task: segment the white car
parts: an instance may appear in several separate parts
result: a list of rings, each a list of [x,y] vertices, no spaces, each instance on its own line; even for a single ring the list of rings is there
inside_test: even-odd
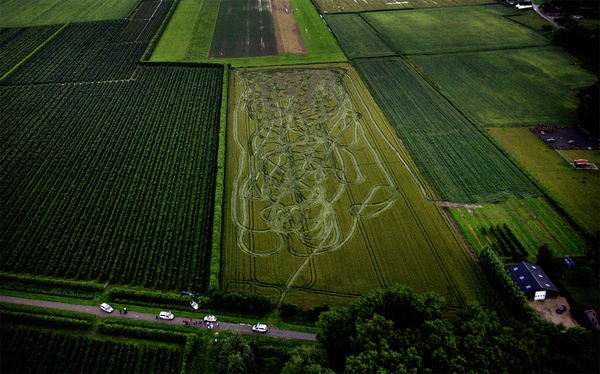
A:
[[[197,305],[199,304],[193,301],[190,301],[190,305],[191,305],[193,309],[197,310],[199,306]]]
[[[252,327],[252,331],[265,333],[269,330],[268,329],[267,325],[258,323],[260,324],[257,324]]]
[[[112,313],[114,309],[108,304],[106,303],[102,303],[100,307],[102,311],[103,311],[107,313]]]
[[[161,313],[160,311],[159,318],[162,319],[168,320],[172,320],[174,319],[174,315],[169,311],[162,311]]]
[[[217,317],[215,316],[205,316],[204,318],[204,322],[215,322],[217,321]]]

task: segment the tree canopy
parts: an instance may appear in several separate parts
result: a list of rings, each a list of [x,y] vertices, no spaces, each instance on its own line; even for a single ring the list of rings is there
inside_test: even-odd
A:
[[[534,319],[524,322],[513,320],[502,322],[495,313],[484,309],[474,301],[456,312],[456,318],[452,321],[442,318],[445,304],[443,298],[434,293],[416,294],[408,287],[399,285],[390,288],[371,291],[358,298],[346,308],[335,307],[321,315],[317,324],[321,331],[317,336],[327,353],[331,366],[336,372],[353,373],[405,373],[450,372],[476,373],[539,372],[596,372],[598,368],[598,345],[589,332],[581,328],[566,329],[561,325]]]

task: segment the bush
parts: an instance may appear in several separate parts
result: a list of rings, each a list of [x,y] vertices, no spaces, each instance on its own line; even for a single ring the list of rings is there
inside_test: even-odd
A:
[[[209,308],[230,312],[239,313],[245,315],[264,315],[270,312],[273,308],[271,300],[262,295],[254,294],[224,293],[220,292],[214,292],[209,303]]]
[[[104,287],[96,283],[76,281],[70,281],[58,279],[35,277],[4,273],[0,273],[0,289],[31,293],[54,295],[61,296],[84,299],[93,299],[95,295],[104,291]]]

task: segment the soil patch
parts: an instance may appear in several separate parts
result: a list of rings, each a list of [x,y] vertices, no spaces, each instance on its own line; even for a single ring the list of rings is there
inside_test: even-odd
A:
[[[557,298],[553,298],[542,301],[530,301],[531,306],[535,309],[541,319],[559,324],[562,323],[565,327],[569,328],[578,326],[578,324],[572,316],[569,304],[566,298],[562,296],[558,296]],[[557,314],[556,309],[561,305],[565,305],[567,309],[563,314]]]
[[[308,53],[305,45],[303,41],[302,35],[294,15],[294,10],[291,4],[290,0],[272,0],[271,2],[273,19],[275,32],[277,43],[277,50],[278,54],[308,55]]]

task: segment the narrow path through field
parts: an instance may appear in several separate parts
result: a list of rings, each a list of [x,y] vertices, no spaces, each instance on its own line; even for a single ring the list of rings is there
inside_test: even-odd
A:
[[[0,302],[41,307],[79,312],[103,316],[118,317],[159,323],[174,324],[182,324],[187,318],[176,317],[173,321],[156,319],[157,315],[153,314],[136,312],[131,311],[126,314],[120,314],[116,311],[110,314],[105,313],[97,306],[92,306],[63,303],[34,299],[21,298],[9,296],[0,295]],[[316,334],[281,329],[269,328],[268,332],[262,334],[270,337],[311,341],[316,341]],[[244,334],[258,334],[252,331],[252,326],[248,324],[239,324],[223,322],[219,321],[219,325],[213,324],[215,330],[223,330],[227,329]],[[207,329],[207,324],[195,325],[191,324],[190,327]]]

